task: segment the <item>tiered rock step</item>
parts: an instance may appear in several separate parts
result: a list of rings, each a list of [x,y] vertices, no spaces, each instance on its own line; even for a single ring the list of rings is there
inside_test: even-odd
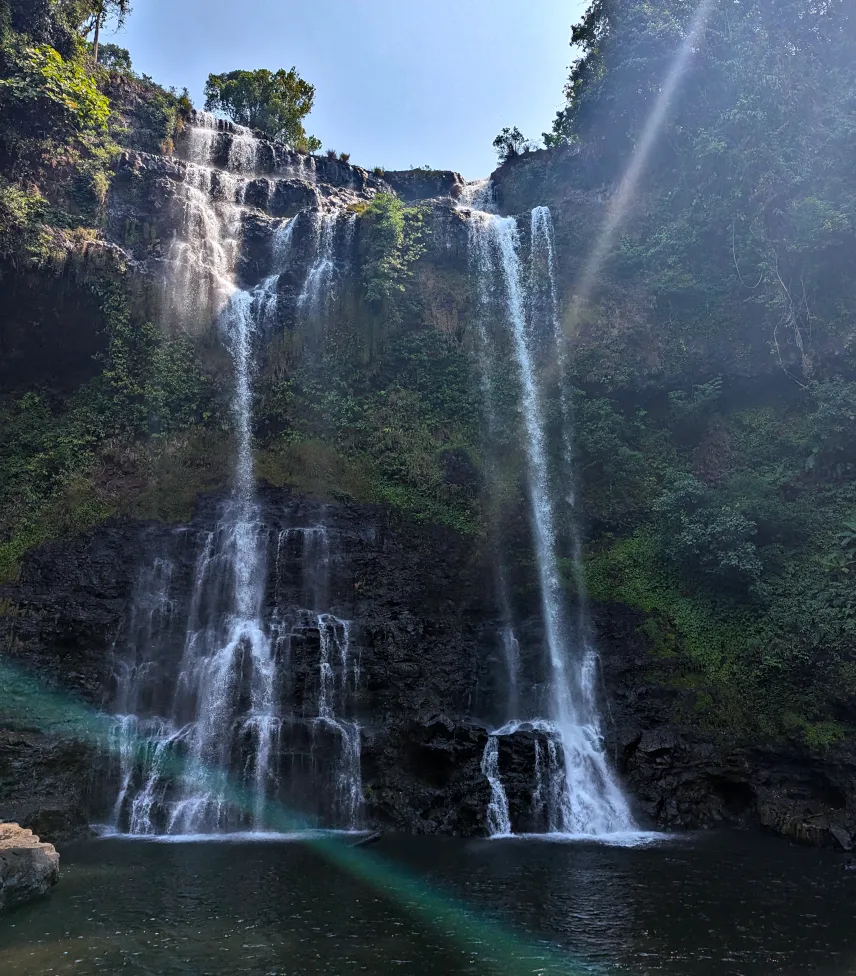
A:
[[[190,163],[178,157],[167,157],[135,151],[125,151],[120,156],[117,165],[117,174],[139,178],[165,178],[180,184],[187,181],[189,171],[205,170],[209,172],[213,195],[227,202],[239,203],[246,208],[259,210],[274,218],[293,217],[302,210],[323,209],[340,209],[367,199],[378,190],[374,187],[355,188],[346,184],[336,184],[307,179],[300,175],[265,175],[241,173],[216,167],[208,167]]]
[[[213,118],[205,113],[195,113],[191,125],[176,142],[176,156],[180,159],[192,162],[192,148],[187,134],[193,130],[211,132],[209,164],[224,171],[259,176],[272,175],[349,190],[368,196],[380,191],[389,191],[390,187],[383,178],[360,167],[325,155],[318,156],[299,152],[282,145],[271,142],[260,135],[228,121]]]

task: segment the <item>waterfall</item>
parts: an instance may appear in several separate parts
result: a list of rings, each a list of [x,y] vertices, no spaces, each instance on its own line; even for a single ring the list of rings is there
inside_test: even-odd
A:
[[[552,218],[549,208],[542,206],[533,209],[531,216],[531,242],[533,275],[540,264],[546,282],[549,301],[549,317],[559,378],[559,399],[562,417],[563,479],[566,489],[564,500],[568,509],[570,534],[570,552],[578,613],[576,625],[583,647],[580,671],[580,682],[583,699],[590,704],[596,735],[600,736],[599,721],[595,703],[596,691],[597,655],[592,641],[587,609],[587,594],[585,588],[579,520],[576,515],[576,481],[574,464],[573,421],[572,403],[563,379],[567,373],[566,345],[560,320],[555,268],[555,249]]]
[[[279,568],[285,559],[299,562],[301,567],[300,607],[279,618],[276,627],[280,640],[288,649],[289,658],[292,638],[306,629],[317,629],[319,640],[317,695],[312,723],[315,730],[332,735],[334,744],[332,787],[337,823],[351,829],[358,827],[363,798],[361,771],[361,731],[359,723],[348,713],[352,694],[358,690],[360,679],[359,654],[354,652],[352,640],[352,623],[336,616],[327,609],[330,605],[331,537],[326,525],[321,524],[309,527],[284,529],[279,535],[277,546],[277,582],[281,579]]]
[[[500,636],[503,652],[503,656],[508,686],[508,713],[513,716],[519,713],[520,651],[519,641],[511,624],[507,624],[502,629]],[[503,591],[501,595],[501,602],[504,606],[506,618],[510,617],[510,612],[507,608],[507,597]],[[504,591],[504,580],[502,586]]]
[[[298,218],[282,221],[273,234],[272,254],[274,273],[265,278],[256,291],[255,298],[258,304],[257,321],[264,331],[268,331],[276,325],[276,315],[278,308],[278,287],[280,279],[290,263],[293,237]]]
[[[475,211],[470,215],[470,248],[483,306],[490,304],[499,293],[502,319],[508,329],[520,392],[519,407],[524,429],[528,493],[543,624],[549,692],[546,715],[528,719],[547,732],[547,763],[536,749],[536,774],[541,780],[532,803],[545,805],[549,830],[569,834],[600,835],[633,829],[633,818],[607,763],[600,727],[594,684],[596,656],[588,634],[589,629],[582,590],[578,594],[579,617],[574,627],[568,618],[556,544],[557,513],[556,496],[551,477],[541,384],[535,366],[538,317],[532,301],[533,283],[546,274],[551,310],[549,355],[562,367],[563,352],[557,312],[552,233],[545,207],[532,214],[533,241],[529,282],[520,259],[520,237],[516,219]],[[568,410],[563,423],[566,463],[572,462],[572,432]],[[490,760],[491,740],[508,728],[489,736],[484,765],[498,775]],[[573,557],[579,570],[580,551],[576,542]],[[569,512],[574,536],[578,536],[573,511]],[[561,776],[556,776],[561,750]],[[524,716],[513,716],[519,725]],[[538,272],[539,261],[547,270]]]
[[[493,183],[489,178],[465,183],[458,201],[459,207],[470,208],[477,211],[493,213],[495,190]]]
[[[545,827],[548,833],[563,833],[564,825],[566,776],[563,762],[560,758],[562,746],[561,741],[551,728],[547,728],[544,742],[535,741],[535,787],[532,797],[532,811],[534,819]]]
[[[229,148],[228,165],[230,170],[241,172],[253,173],[257,171],[260,142],[249,128],[234,125],[234,131],[232,135]]]
[[[504,788],[502,784],[499,772],[499,740],[497,735],[489,735],[481,765],[481,770],[487,779],[490,786],[491,796],[487,811],[487,819],[490,836],[506,836],[511,834],[511,824],[508,803]]]
[[[299,754],[302,722],[333,741],[329,793],[318,805],[319,817],[338,826],[357,827],[363,801],[360,768],[361,733],[349,708],[359,680],[359,657],[354,651],[350,623],[332,614],[329,603],[330,539],[324,526],[273,531],[256,495],[252,427],[254,350],[261,334],[276,323],[279,279],[293,258],[292,239],[297,218],[279,223],[272,236],[270,273],[251,290],[238,287],[234,273],[241,246],[246,172],[257,168],[258,142],[248,130],[230,127],[229,173],[212,166],[223,124],[201,113],[189,136],[178,228],[169,251],[165,311],[187,319],[214,317],[232,362],[233,384],[231,403],[235,446],[232,490],[212,530],[204,534],[196,558],[186,615],[180,616],[176,559],[162,554],[141,570],[128,623],[126,647],[116,649],[116,717],[114,741],[119,789],[113,808],[113,828],[133,834],[196,834],[243,829],[265,830],[267,804],[289,792],[281,755],[293,738]],[[288,697],[292,642],[318,634],[317,691],[314,714],[296,715]],[[336,214],[317,215],[317,258],[308,271],[302,294],[311,308],[320,308],[332,278]],[[300,538],[302,552],[292,554],[303,579],[298,603],[280,610],[284,541]],[[264,605],[273,557],[277,606],[272,614]],[[317,769],[312,761],[307,792],[320,792]],[[171,654],[184,621],[180,660]]]
[[[567,357],[563,331],[559,316],[559,306],[555,270],[555,250],[552,218],[549,208],[542,206],[533,209],[531,215],[531,253],[530,286],[533,292],[537,291],[539,277],[545,281],[547,296],[547,317],[552,330],[559,383],[559,399],[562,416],[563,477],[567,485],[566,502],[572,507],[576,504],[573,456],[573,421],[571,401],[563,378],[567,375]],[[570,524],[574,541],[574,562],[579,564],[581,553],[577,520],[572,517]]]
[[[316,212],[314,225],[315,259],[307,275],[297,302],[300,311],[312,319],[319,319],[326,309],[329,299],[335,271],[334,253],[335,249],[337,223],[341,211],[335,210],[329,213]]]
[[[321,640],[319,696],[317,722],[326,725],[340,740],[335,772],[335,796],[337,808],[345,825],[351,828],[356,827],[360,808],[363,802],[360,762],[360,747],[361,735],[359,725],[337,715],[347,698],[349,682],[353,672],[354,687],[359,686],[359,665],[351,661],[350,640],[350,623],[328,614],[318,614],[318,623]],[[338,657],[338,682],[330,655]]]

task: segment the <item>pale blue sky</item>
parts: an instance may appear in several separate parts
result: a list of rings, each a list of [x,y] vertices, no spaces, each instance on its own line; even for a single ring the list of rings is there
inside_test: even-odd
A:
[[[541,138],[562,102],[562,89],[571,59],[570,28],[585,6],[584,0],[134,0],[134,13],[115,41],[130,49],[136,70],[167,86],[187,87],[200,108],[205,77],[211,72],[296,65],[301,75],[317,87],[316,100],[306,128],[328,147],[352,153],[352,162],[368,167],[405,168],[414,164],[459,170],[468,180],[488,175],[496,163],[491,141],[504,125],[518,125],[529,138]]]

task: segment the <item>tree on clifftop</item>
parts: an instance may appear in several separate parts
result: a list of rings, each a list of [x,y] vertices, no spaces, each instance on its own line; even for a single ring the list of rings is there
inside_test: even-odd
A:
[[[88,6],[91,12],[90,17],[86,25],[86,35],[94,30],[93,47],[93,58],[97,63],[99,56],[99,43],[101,29],[109,18],[116,17],[117,24],[120,28],[131,11],[131,0],[90,0]]]
[[[538,148],[537,144],[527,140],[519,128],[515,127],[505,127],[493,141],[493,145],[501,164],[523,153],[530,152]]]
[[[238,70],[219,75],[211,74],[205,86],[206,110],[220,111],[237,123],[261,131],[271,139],[283,142],[298,150],[313,152],[322,147],[319,140],[307,134],[302,123],[314,104],[315,88],[299,76],[293,66],[288,72],[283,69],[274,72],[264,69],[253,71]]]

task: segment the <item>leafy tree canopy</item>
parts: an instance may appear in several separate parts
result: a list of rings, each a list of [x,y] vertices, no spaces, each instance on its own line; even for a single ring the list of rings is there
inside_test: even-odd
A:
[[[99,44],[99,51],[98,60],[101,65],[109,70],[128,75],[133,74],[133,67],[131,57],[128,50],[114,44]]]
[[[238,124],[263,132],[268,138],[282,142],[298,150],[310,152],[317,151],[321,146],[320,141],[306,133],[302,122],[312,109],[316,88],[301,78],[293,66],[288,72],[283,69],[274,72],[264,69],[252,71],[238,70],[223,74],[209,76],[205,89],[207,110],[223,113]]]
[[[649,195],[647,223],[621,242],[627,270],[642,272],[657,300],[701,308],[725,289],[766,316],[774,349],[794,377],[803,382],[811,376],[810,336],[820,321],[832,329],[843,327],[856,298],[856,277],[848,257],[856,246],[856,183],[852,161],[856,113],[856,22],[851,1],[743,0],[712,4],[702,30],[687,51],[687,34],[698,5],[693,0],[594,0],[572,32],[572,42],[580,52],[565,89],[567,103],[545,138],[549,145],[579,143],[604,184],[618,181],[641,142],[646,125],[681,50],[687,65],[659,127],[642,186]]]
[[[500,163],[504,163],[511,158],[538,147],[527,139],[516,125],[515,127],[505,127],[493,141],[493,146],[497,153]]]
[[[99,61],[99,48],[101,31],[109,20],[114,19],[118,27],[122,27],[131,10],[131,0],[84,0],[88,14],[85,20],[83,29],[85,37],[93,32],[93,40],[92,53],[95,60]]]

